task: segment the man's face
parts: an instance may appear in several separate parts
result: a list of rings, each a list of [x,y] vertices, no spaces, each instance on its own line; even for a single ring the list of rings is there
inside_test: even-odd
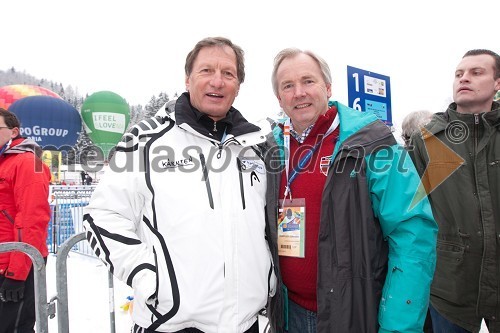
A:
[[[276,76],[278,87],[278,98],[280,105],[285,113],[289,116],[295,129],[300,133],[317,120],[319,116],[325,113],[328,109],[328,100],[331,95],[331,85],[325,83],[319,65],[308,55],[302,53],[295,56],[284,59],[277,70]]]
[[[500,88],[500,79],[494,79],[494,58],[489,55],[476,55],[463,58],[457,67],[455,73],[455,77],[453,85],[453,98],[457,106],[457,111],[465,113],[477,113],[490,111],[492,101],[495,94]]]
[[[0,116],[0,148],[1,148],[9,141],[17,136],[19,132],[18,128],[9,129],[5,123],[5,120],[3,116]]]
[[[193,68],[191,74],[186,79],[186,87],[190,94],[191,104],[201,112],[206,114],[215,121],[224,118],[232,105],[238,93],[240,85],[237,75],[237,64],[235,52],[228,46],[214,46],[212,47],[205,47],[200,50],[193,64]]]

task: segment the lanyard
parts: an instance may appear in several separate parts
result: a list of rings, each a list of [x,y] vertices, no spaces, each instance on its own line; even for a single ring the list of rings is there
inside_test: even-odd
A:
[[[284,125],[284,142],[285,168],[286,174],[287,184],[285,188],[284,198],[285,200],[289,194],[292,200],[290,185],[295,179],[298,175],[304,168],[316,150],[321,144],[323,140],[335,130],[339,125],[339,119],[338,112],[334,120],[327,131],[323,136],[320,141],[315,144],[301,159],[298,163],[293,169],[291,173],[289,172],[290,168],[290,160],[289,156],[290,148],[290,118],[287,118]]]

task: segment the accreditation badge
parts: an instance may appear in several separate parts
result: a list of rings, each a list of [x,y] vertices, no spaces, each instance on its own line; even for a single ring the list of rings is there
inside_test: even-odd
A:
[[[305,249],[304,245],[305,241],[305,198],[296,198],[290,199],[280,200],[280,208],[278,214],[278,254],[281,256],[304,258],[305,254]]]

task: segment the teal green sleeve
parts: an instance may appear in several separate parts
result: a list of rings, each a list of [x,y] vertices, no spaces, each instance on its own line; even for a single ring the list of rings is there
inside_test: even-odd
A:
[[[283,132],[279,126],[275,126],[275,127],[272,132],[273,135],[277,145],[280,147],[283,147],[284,143]],[[282,149],[279,150],[280,156],[280,160],[281,158],[282,163],[284,163],[284,150]]]
[[[379,316],[380,332],[422,332],[429,301],[430,287],[434,273],[436,257],[436,241],[438,228],[433,216],[429,202],[426,197],[410,209],[411,203],[420,182],[418,174],[407,152],[399,144],[378,151],[376,154],[366,157],[367,167],[367,181],[371,195],[373,211],[380,223],[389,247],[389,256],[388,271],[379,308]]]

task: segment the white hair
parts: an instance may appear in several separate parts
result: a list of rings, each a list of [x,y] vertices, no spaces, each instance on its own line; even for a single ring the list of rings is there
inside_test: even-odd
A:
[[[429,111],[425,110],[421,110],[417,111],[414,111],[408,114],[404,119],[402,123],[402,136],[405,142],[406,147],[409,144],[410,138],[414,133],[418,131],[432,119],[433,113]]]

